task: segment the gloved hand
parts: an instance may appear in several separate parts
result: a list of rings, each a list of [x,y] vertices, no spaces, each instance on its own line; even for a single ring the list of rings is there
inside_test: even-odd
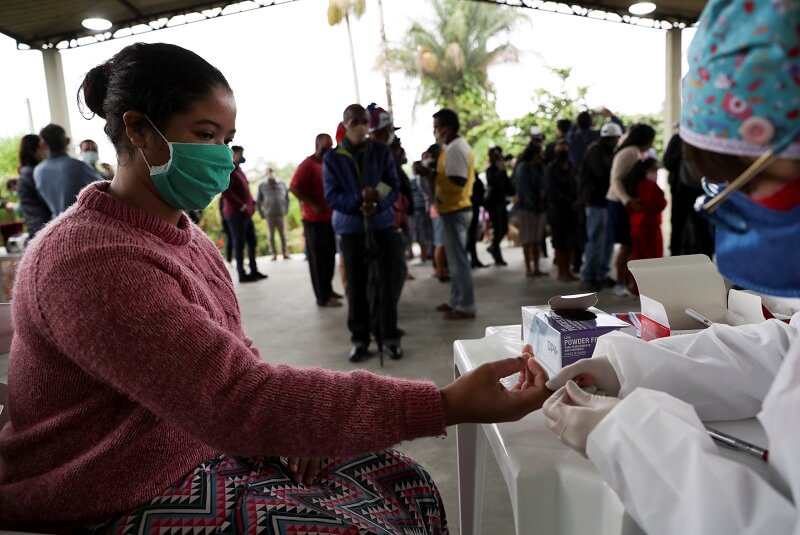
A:
[[[619,398],[599,396],[586,393],[574,381],[568,381],[565,386],[561,388],[543,404],[546,425],[557,435],[562,442],[574,449],[586,457],[586,444],[589,435],[601,421],[619,402]]]
[[[579,386],[583,388],[593,386],[611,396],[618,396],[621,386],[620,381],[613,367],[607,357],[603,356],[580,360],[573,364],[564,368],[545,384],[548,389],[554,391],[564,386],[569,380],[573,380]]]

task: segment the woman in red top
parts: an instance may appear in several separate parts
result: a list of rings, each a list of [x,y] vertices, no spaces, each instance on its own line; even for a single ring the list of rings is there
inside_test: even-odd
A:
[[[667,204],[664,193],[656,182],[658,167],[658,163],[655,159],[647,158],[636,163],[626,180],[626,187],[630,196],[637,199],[642,209],[636,210],[628,207],[631,230],[631,260],[651,258],[659,258],[663,256],[663,239],[661,229],[661,213],[665,208]]]

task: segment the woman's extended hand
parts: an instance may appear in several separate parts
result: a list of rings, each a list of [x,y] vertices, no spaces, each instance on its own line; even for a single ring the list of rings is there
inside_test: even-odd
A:
[[[533,356],[532,348],[528,345],[523,348],[522,355],[485,364],[462,376],[449,385],[441,389],[441,393],[444,405],[447,425],[454,425],[467,422],[484,423],[514,421],[539,408],[552,393],[544,386],[549,376]],[[516,385],[509,390],[499,380],[519,372],[520,377]]]
[[[296,483],[302,483],[306,485],[311,485],[320,471],[322,459],[296,457],[289,457],[287,461],[287,466],[289,472]]]
[[[618,396],[621,388],[620,380],[609,359],[605,356],[596,356],[588,359],[582,359],[564,368],[555,376],[547,382],[546,386],[550,391],[555,391],[564,386],[570,379],[582,388],[593,386],[611,396]]]

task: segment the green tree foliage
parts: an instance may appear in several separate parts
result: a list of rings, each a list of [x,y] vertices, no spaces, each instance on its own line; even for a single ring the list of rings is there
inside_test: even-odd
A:
[[[400,46],[389,49],[383,59],[392,69],[420,82],[417,97],[419,103],[435,102],[438,106],[451,108],[458,113],[466,140],[475,142],[470,133],[473,128],[489,120],[497,120],[494,89],[488,77],[488,67],[499,63],[517,61],[518,50],[504,39],[515,26],[525,19],[519,11],[479,2],[464,2],[460,0],[431,0],[435,18],[430,23],[414,22]]]
[[[503,120],[499,119],[489,120],[471,130],[470,137],[475,140],[473,146],[480,169],[485,164],[488,148],[495,145],[501,146],[507,153],[518,155],[530,141],[530,131],[532,126],[538,126],[547,141],[555,140],[556,134],[556,122],[562,118],[574,119],[578,113],[587,108],[585,98],[588,88],[582,86],[571,90],[568,83],[572,68],[558,68],[550,67],[550,71],[559,82],[558,90],[552,91],[540,88],[535,90],[532,100],[531,111],[513,120]]]
[[[503,120],[495,118],[473,128],[469,133],[473,143],[478,169],[482,169],[486,164],[488,148],[498,144],[507,153],[518,155],[530,141],[530,130],[533,125],[538,126],[547,143],[556,139],[556,122],[563,117],[574,121],[580,112],[588,109],[586,97],[589,88],[584,86],[570,88],[569,79],[571,75],[571,68],[558,68],[552,67],[548,70],[555,76],[559,84],[557,89],[553,91],[540,88],[535,90],[532,100],[531,111],[513,120]],[[636,122],[647,123],[656,130],[656,137],[653,147],[661,158],[665,147],[662,131],[663,119],[660,113],[626,115],[622,113],[615,113],[627,127]],[[597,114],[595,118],[595,128],[599,128],[605,120]]]
[[[21,220],[21,214],[10,208],[18,203],[18,198],[16,193],[8,190],[6,184],[8,179],[18,177],[19,156],[18,154],[21,136],[0,138],[0,223],[4,223],[8,222]]]
[[[635,123],[644,123],[649,125],[655,129],[656,135],[653,146],[659,159],[662,159],[666,144],[669,140],[664,141],[663,130],[664,121],[662,113],[637,114],[629,115],[622,113],[617,113],[617,115],[627,127]]]
[[[21,136],[11,137],[0,138],[0,178],[4,182],[6,179],[18,176],[19,157],[18,155]]]

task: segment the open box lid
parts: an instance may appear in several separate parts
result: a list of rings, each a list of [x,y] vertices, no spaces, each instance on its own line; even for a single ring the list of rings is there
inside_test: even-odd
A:
[[[702,328],[702,323],[686,315],[686,308],[692,308],[713,322],[731,325],[741,325],[765,322],[761,296],[750,292],[733,289],[727,291],[722,277],[706,255],[688,255],[682,256],[630,261],[629,268],[635,277],[639,287],[642,312],[651,319],[673,330],[688,330]]]
[[[698,322],[685,313],[687,307],[693,308],[713,321],[719,321],[727,315],[727,290],[723,279],[716,267],[707,256],[699,254],[652,259],[635,260],[628,263],[629,269],[635,278],[640,294],[642,313],[657,322],[673,330],[686,330],[698,328]]]

